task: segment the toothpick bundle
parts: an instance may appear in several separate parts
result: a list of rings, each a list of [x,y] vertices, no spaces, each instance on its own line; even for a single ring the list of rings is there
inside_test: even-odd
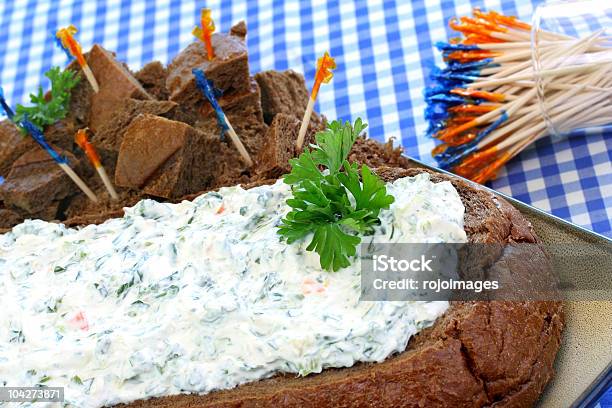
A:
[[[492,11],[485,13],[476,9],[473,16],[450,20],[450,27],[463,34],[463,38],[446,43],[437,43],[447,65],[443,69],[435,68],[431,75],[433,86],[426,89],[425,97],[428,104],[426,116],[430,123],[428,134],[442,142],[432,152],[440,167],[481,183],[494,179],[502,166],[536,140],[550,133],[563,134],[575,129],[612,124],[612,40],[601,30],[580,38],[540,30],[536,34],[537,46],[532,49],[531,26],[512,17],[504,16]]]

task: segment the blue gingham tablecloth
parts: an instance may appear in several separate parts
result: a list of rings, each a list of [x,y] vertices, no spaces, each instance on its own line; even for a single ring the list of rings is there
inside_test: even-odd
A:
[[[192,40],[191,29],[197,23],[200,7],[211,7],[219,31],[227,31],[232,24],[243,19],[248,23],[248,45],[252,72],[269,69],[292,69],[305,73],[308,84],[312,83],[316,59],[328,49],[339,66],[331,83],[322,86],[317,108],[329,118],[353,119],[359,116],[369,122],[369,135],[380,140],[396,137],[408,155],[433,163],[429,152],[435,143],[425,137],[423,89],[430,63],[442,61],[432,44],[451,35],[446,23],[451,16],[470,14],[472,7],[495,9],[528,21],[537,2],[496,0],[484,1],[449,0],[306,2],[267,0],[258,1],[116,0],[1,0],[0,5],[0,81],[11,104],[28,102],[28,95],[39,86],[49,87],[43,74],[52,65],[66,65],[66,55],[54,45],[53,37],[56,28],[73,23],[81,30],[76,36],[86,50],[95,42],[116,51],[119,58],[135,70],[152,59],[167,62]],[[612,193],[612,132],[597,132],[586,135],[580,134],[558,143],[543,140],[511,162],[492,184],[493,188],[582,226],[611,237]],[[599,405],[609,407],[612,392]]]
[[[429,153],[435,142],[425,136],[423,89],[432,60],[440,65],[442,59],[432,44],[451,35],[446,23],[452,16],[470,14],[472,7],[495,9],[528,21],[537,2],[497,0],[485,1],[448,0],[376,1],[265,1],[107,0],[1,0],[0,5],[0,81],[11,103],[27,102],[28,95],[40,85],[49,86],[43,74],[51,65],[66,65],[66,55],[53,43],[53,33],[58,27],[73,23],[80,29],[77,37],[85,50],[97,42],[112,50],[134,70],[155,59],[167,62],[181,49],[192,41],[191,28],[197,23],[200,7],[211,7],[219,31],[226,31],[234,23],[242,19],[248,22],[248,44],[252,71],[290,68],[305,73],[308,82],[312,83],[316,59],[327,49],[336,59],[339,66],[331,83],[322,86],[317,108],[329,118],[353,119],[360,116],[369,122],[369,135],[380,140],[395,137],[408,155],[434,164]],[[491,185],[495,189],[577,224],[612,238],[612,141],[611,132],[598,132],[586,135],[582,133],[558,143],[543,140],[511,162]]]

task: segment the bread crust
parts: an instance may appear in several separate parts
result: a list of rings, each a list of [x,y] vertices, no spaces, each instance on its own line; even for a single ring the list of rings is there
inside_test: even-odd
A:
[[[446,313],[429,328],[422,331],[410,341],[407,350],[380,363],[360,363],[350,368],[326,370],[322,373],[299,378],[291,375],[279,375],[272,378],[205,395],[181,395],[137,401],[123,406],[131,408],[158,407],[184,408],[201,407],[211,408],[226,407],[406,407],[533,407],[554,372],[553,365],[559,347],[564,321],[562,302],[526,302],[492,301],[488,302],[452,302]],[[540,243],[529,222],[509,203],[474,184],[457,178],[423,170],[379,167],[376,171],[386,182],[427,171],[434,182],[449,181],[456,187],[466,208],[465,229],[470,243]],[[522,270],[537,272],[540,260]],[[505,252],[497,262],[504,262]]]

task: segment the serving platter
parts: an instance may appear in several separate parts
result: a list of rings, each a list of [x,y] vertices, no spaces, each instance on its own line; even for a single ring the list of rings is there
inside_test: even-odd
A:
[[[565,303],[566,325],[563,334],[561,347],[555,363],[555,376],[544,392],[538,404],[540,408],[552,408],[568,406],[575,407],[589,406],[593,396],[602,391],[602,385],[610,379],[610,371],[612,352],[612,325],[610,321],[612,314],[612,302],[608,293],[596,298],[608,300],[574,300],[570,297]],[[559,244],[565,247],[571,245],[599,256],[580,257],[581,267],[588,271],[612,271],[612,240],[606,237],[571,223],[491,189],[484,187],[490,191],[504,198],[517,208],[532,224],[537,234],[546,246],[553,246]],[[409,158],[414,167],[423,168],[442,173],[452,174],[415,159]]]

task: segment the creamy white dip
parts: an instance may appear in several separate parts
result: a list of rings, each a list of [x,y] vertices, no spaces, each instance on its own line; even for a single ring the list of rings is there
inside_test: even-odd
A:
[[[279,372],[307,375],[329,367],[348,367],[358,361],[379,362],[395,352],[403,352],[410,337],[430,324],[448,308],[447,302],[360,302],[360,267],[357,259],[351,267],[333,273],[320,270],[318,254],[305,251],[308,241],[291,245],[280,242],[276,227],[289,209],[285,204],[291,189],[280,181],[273,185],[244,190],[239,187],[225,188],[179,204],[168,204],[145,200],[126,210],[125,217],[78,229],[41,221],[27,221],[0,237],[0,386],[32,386],[38,384],[65,387],[65,406],[94,407],[182,393],[205,393],[272,376]],[[363,238],[399,242],[466,242],[463,226],[464,208],[456,191],[449,182],[431,183],[427,174],[388,183],[388,192],[395,197],[395,204],[381,214],[382,223],[374,236]]]

